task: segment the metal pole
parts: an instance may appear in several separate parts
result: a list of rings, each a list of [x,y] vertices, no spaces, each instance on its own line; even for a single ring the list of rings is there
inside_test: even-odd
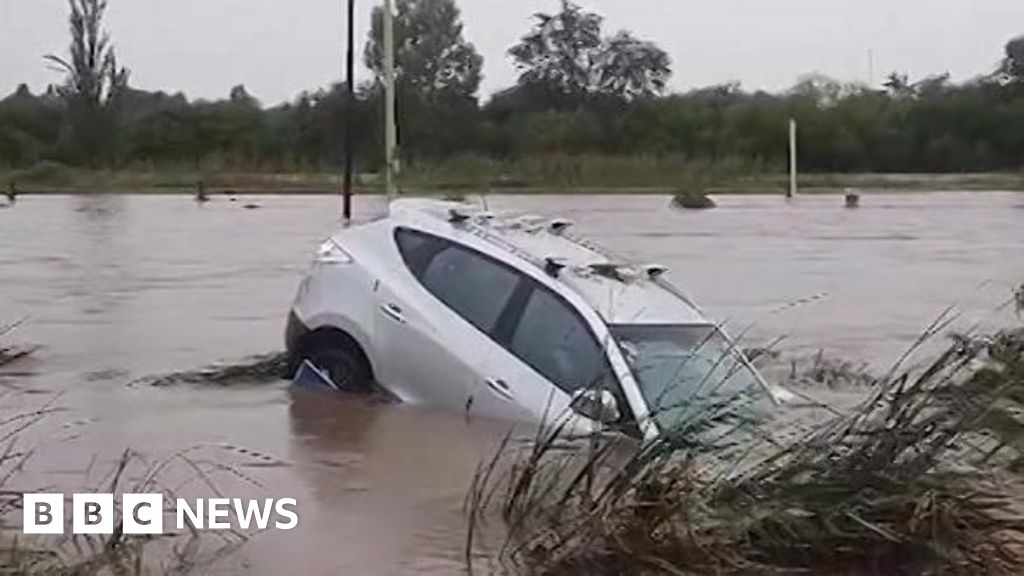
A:
[[[343,198],[343,218],[346,223],[351,221],[352,204],[354,160],[353,143],[353,119],[355,107],[354,102],[355,97],[354,88],[354,32],[355,0],[348,0],[347,11],[347,19],[346,85],[345,124],[344,130],[345,152],[345,164]]]
[[[790,185],[787,197],[792,198],[797,195],[798,190],[797,175],[798,175],[797,142],[797,124],[795,119],[791,119],[789,125],[790,171]]]
[[[396,147],[397,143],[395,109],[396,100],[395,87],[393,0],[384,0],[383,31],[384,53],[385,112],[385,182],[388,204],[392,201],[395,195],[395,178],[397,170],[396,157]]]

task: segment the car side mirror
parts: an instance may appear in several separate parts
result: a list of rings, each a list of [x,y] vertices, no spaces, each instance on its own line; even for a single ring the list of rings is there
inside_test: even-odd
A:
[[[621,413],[615,396],[609,390],[581,389],[573,394],[570,406],[575,412],[589,419],[606,425],[617,423],[621,418]]]

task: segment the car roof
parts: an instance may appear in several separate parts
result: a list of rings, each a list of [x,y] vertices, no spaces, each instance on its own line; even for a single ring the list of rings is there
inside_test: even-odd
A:
[[[490,212],[470,204],[423,199],[403,199],[392,202],[390,219],[397,225],[410,225],[465,244],[486,248],[486,252],[514,266],[544,272],[558,268],[557,274],[540,274],[548,280],[547,284],[561,290],[571,290],[582,298],[610,325],[631,324],[709,324],[699,307],[679,289],[664,278],[665,268],[626,260],[591,241],[576,236],[569,231],[571,223],[565,220],[510,212]]]

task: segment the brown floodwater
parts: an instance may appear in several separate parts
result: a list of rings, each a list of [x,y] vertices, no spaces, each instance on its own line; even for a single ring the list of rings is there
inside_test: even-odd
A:
[[[478,463],[492,451],[507,427],[406,406],[374,404],[361,399],[312,397],[290,392],[285,381],[151,387],[136,380],[280,350],[285,317],[292,295],[320,240],[338,226],[336,197],[220,198],[201,207],[185,196],[94,196],[22,197],[14,208],[0,210],[0,324],[27,316],[13,338],[42,346],[35,356],[0,375],[5,413],[50,401],[60,407],[21,481],[68,490],[96,487],[124,449],[133,448],[152,464],[187,449],[190,460],[222,465],[209,474],[222,491],[297,498],[301,521],[296,531],[260,533],[233,558],[234,570],[258,573],[447,574],[461,570],[465,532],[463,498]],[[818,350],[884,367],[893,361],[947,306],[957,307],[959,328],[1000,326],[1012,321],[1008,301],[1014,284],[1024,281],[1024,195],[1008,193],[867,194],[860,209],[846,210],[840,197],[724,197],[715,211],[672,210],[664,196],[489,196],[490,206],[573,218],[581,232],[626,255],[671,266],[674,278],[715,317],[756,343],[785,335],[782,348],[797,355]],[[359,198],[356,205],[362,219],[381,212],[380,200]],[[193,484],[188,490],[211,497],[210,486]]]

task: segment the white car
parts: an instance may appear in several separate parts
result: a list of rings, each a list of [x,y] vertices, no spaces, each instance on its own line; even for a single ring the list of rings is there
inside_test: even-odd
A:
[[[755,392],[778,403],[789,399],[786,391],[767,384],[733,343],[689,298],[665,280],[665,267],[627,263],[590,242],[572,236],[568,220],[491,213],[467,204],[426,200],[399,200],[392,204],[389,217],[343,229],[321,245],[310,273],[301,283],[290,314],[285,338],[292,370],[311,363],[340,389],[358,391],[379,386],[402,401],[463,411],[467,416],[533,422],[567,419],[569,429],[582,432],[609,427],[639,437],[653,438],[675,424],[697,399]]]

